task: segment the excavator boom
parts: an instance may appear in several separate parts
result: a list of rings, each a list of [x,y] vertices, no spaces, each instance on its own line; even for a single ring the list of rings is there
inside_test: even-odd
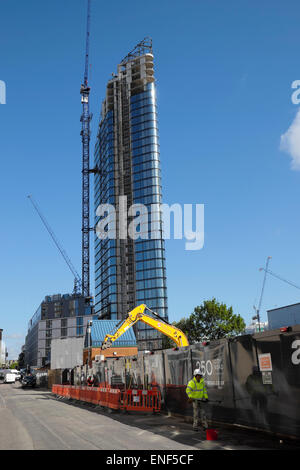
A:
[[[102,350],[111,347],[112,343],[116,340],[126,331],[136,323],[140,321],[154,328],[170,338],[175,342],[178,347],[188,346],[189,344],[188,340],[186,336],[182,331],[158,317],[157,319],[150,316],[144,313],[146,309],[150,311],[155,315],[158,315],[153,312],[145,305],[141,304],[130,312],[128,314],[126,319],[122,323],[117,330],[113,335],[107,334],[104,340],[101,348]]]

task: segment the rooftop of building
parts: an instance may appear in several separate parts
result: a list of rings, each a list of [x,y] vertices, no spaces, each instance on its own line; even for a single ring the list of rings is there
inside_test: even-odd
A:
[[[91,343],[92,347],[96,348],[101,347],[104,339],[107,334],[114,334],[117,329],[117,325],[119,324],[119,320],[93,320],[91,330]],[[118,339],[113,343],[114,347],[136,347],[137,343],[133,328],[130,328]],[[85,343],[86,348],[88,344],[86,336]]]
[[[272,312],[277,310],[281,310],[286,308],[298,306],[300,307],[300,302],[298,303],[292,304],[284,306],[279,307],[272,309],[267,310],[267,312]]]
[[[146,37],[136,45],[133,50],[128,53],[120,63],[121,64],[125,64],[133,59],[141,56],[147,54],[153,54],[152,43],[152,39],[148,37]]]

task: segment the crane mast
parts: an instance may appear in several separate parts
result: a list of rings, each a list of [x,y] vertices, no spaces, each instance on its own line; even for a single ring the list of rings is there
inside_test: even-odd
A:
[[[265,272],[264,277],[261,294],[258,308],[254,310],[256,310],[257,317],[259,330],[260,332],[260,323],[261,325],[260,317],[260,313],[262,302],[263,295],[266,281],[266,276],[268,269],[269,262],[271,258],[271,256],[268,256],[266,262],[266,267],[264,270]]]
[[[86,298],[90,296],[90,214],[90,182],[89,178],[90,170],[90,157],[89,153],[90,141],[90,126],[91,116],[89,110],[89,102],[90,88],[88,84],[89,52],[90,27],[91,7],[91,0],[88,0],[87,17],[86,51],[85,58],[85,64],[84,79],[80,89],[82,108],[81,122],[82,126],[81,134],[82,138],[82,295]]]

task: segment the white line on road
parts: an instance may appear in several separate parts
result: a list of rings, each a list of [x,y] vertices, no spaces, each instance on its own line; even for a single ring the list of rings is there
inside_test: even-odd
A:
[[[36,415],[32,413],[27,410],[27,413],[31,415],[32,417],[38,421],[40,425],[46,429],[50,434],[61,442],[66,448],[71,449],[71,446],[66,443],[59,435],[51,430],[45,423],[45,422],[40,420]]]
[[[0,397],[2,401],[3,405],[4,406],[0,407],[6,409],[6,404],[5,400],[1,394],[0,392]]]

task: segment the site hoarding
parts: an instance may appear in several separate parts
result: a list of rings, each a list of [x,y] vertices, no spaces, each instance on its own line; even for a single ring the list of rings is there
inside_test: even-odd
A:
[[[165,371],[165,406],[170,411],[183,414],[191,414],[192,412],[191,408],[187,403],[187,399],[185,391],[188,382],[192,376],[191,347],[184,347],[177,350],[165,350],[163,354]]]
[[[231,368],[228,344],[227,339],[221,339],[205,344],[199,343],[191,346],[192,369],[200,368],[204,378],[209,398],[209,402],[206,406],[206,412],[209,419],[220,419],[221,417],[227,421],[232,422],[234,419],[234,409]]]
[[[152,354],[140,352],[137,356],[114,358],[107,358],[104,362],[94,363],[95,370],[99,383],[122,389],[160,389],[162,397],[164,410],[184,416],[192,417],[192,406],[188,402],[186,392],[187,383],[193,376],[194,369],[199,368],[203,374],[208,393],[209,401],[205,408],[209,420],[235,424],[300,437],[300,326],[295,326],[285,333],[277,330],[215,341],[204,344],[199,343],[186,347],[163,350]]]

